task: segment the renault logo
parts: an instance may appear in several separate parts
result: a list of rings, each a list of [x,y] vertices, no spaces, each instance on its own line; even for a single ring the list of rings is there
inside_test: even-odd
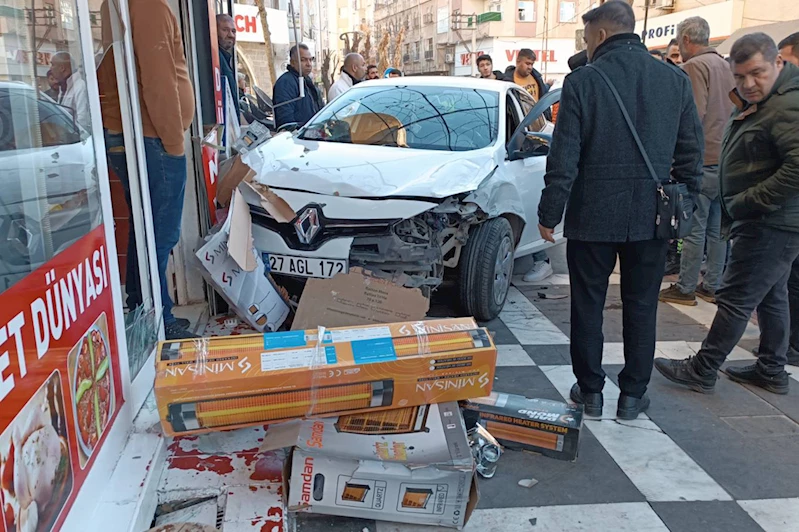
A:
[[[304,210],[294,223],[294,227],[297,235],[301,243],[307,245],[311,243],[321,228],[318,209],[314,207],[309,207]]]

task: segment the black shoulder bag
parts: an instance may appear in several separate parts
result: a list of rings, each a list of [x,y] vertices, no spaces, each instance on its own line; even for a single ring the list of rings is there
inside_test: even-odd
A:
[[[657,185],[657,211],[655,223],[657,239],[678,239],[687,236],[691,230],[691,224],[694,207],[693,197],[689,192],[686,184],[670,180],[666,183],[661,183],[654,169],[625,106],[616,88],[604,72],[599,68],[591,64],[586,65],[598,73],[609,87],[616,100],[651,176]]]

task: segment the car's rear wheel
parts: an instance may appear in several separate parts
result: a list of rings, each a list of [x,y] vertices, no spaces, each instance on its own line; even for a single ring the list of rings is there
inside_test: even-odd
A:
[[[487,321],[496,318],[504,306],[510,286],[514,259],[514,240],[511,225],[505,218],[496,218],[487,221],[473,228],[463,251],[460,262],[459,289],[461,305],[467,313],[482,321]]]

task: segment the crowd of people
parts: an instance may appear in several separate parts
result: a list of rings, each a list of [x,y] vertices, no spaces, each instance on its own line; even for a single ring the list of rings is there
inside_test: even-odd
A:
[[[732,379],[784,395],[789,388],[786,363],[799,363],[799,66],[799,32],[777,44],[765,33],[748,34],[736,41],[727,60],[709,45],[710,24],[699,16],[683,20],[664,53],[648,50],[635,31],[635,15],[628,2],[612,0],[584,14],[586,50],[570,59],[571,74],[564,81],[539,211],[541,238],[554,243],[554,229],[564,218],[571,292],[571,357],[576,380],[570,398],[585,405],[586,415],[601,416],[605,375],[602,366],[604,304],[611,272],[620,265],[625,367],[619,376],[618,418],[634,419],[651,404],[646,392],[653,367],[670,380],[705,394],[713,391],[720,367],[740,339],[753,311],[758,313],[761,335],[757,364],[722,369]],[[695,306],[697,297],[718,305],[716,317],[698,355],[683,360],[654,359],[658,301]],[[298,73],[311,74],[311,57],[302,44],[292,50],[292,67],[275,85],[275,104],[287,101],[277,123],[304,123],[323,105],[315,90],[306,91],[305,102],[297,102]],[[495,71],[489,54],[476,59],[481,78],[517,83],[537,100],[551,88],[534,66],[537,57],[531,49],[521,49],[514,67]],[[662,238],[658,208],[666,183],[683,183],[694,209],[685,211],[691,229],[682,240]],[[345,57],[342,75],[328,94],[333,99],[364,79],[375,79],[379,73],[356,53]],[[553,274],[546,252],[539,253],[524,280],[538,283]],[[675,285],[659,290],[667,265],[680,275]]]

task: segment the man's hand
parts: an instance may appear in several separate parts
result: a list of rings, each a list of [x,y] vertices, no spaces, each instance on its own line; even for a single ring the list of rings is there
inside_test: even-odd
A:
[[[539,224],[538,226],[540,234],[543,239],[548,242],[555,243],[554,234],[554,229],[547,228]]]

